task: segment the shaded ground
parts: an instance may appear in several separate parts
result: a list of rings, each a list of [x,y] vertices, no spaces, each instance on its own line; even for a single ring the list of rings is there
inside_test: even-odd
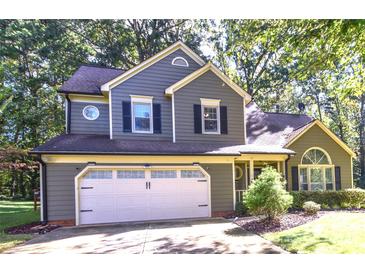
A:
[[[240,218],[235,221],[236,224],[248,231],[259,234],[264,234],[264,233],[281,231],[285,230],[302,225],[311,221],[313,221],[323,216],[327,212],[320,212],[315,215],[307,215],[302,212],[291,212],[293,213],[288,213],[282,216],[279,220],[269,221],[255,216],[245,217]]]
[[[191,253],[209,254],[214,253],[235,253],[239,254],[262,253],[286,253],[268,241],[252,233],[246,231],[234,224],[226,220],[220,219],[209,219],[211,220],[165,222],[157,223],[126,225],[126,224],[89,227],[60,228],[44,235],[41,235],[26,243],[9,250],[5,253],[102,253],[126,253],[131,254],[154,253],[170,253],[174,254]]]
[[[365,213],[355,212],[337,211],[339,212],[328,212],[321,218],[303,225],[284,231],[264,234],[263,236],[267,239],[279,245],[283,248],[293,253],[309,253],[326,254],[330,253],[335,254],[344,254],[365,253]]]
[[[9,235],[4,232],[7,228],[39,221],[39,211],[33,211],[33,202],[25,201],[0,201],[0,253],[5,250],[32,238],[32,235],[28,234]]]

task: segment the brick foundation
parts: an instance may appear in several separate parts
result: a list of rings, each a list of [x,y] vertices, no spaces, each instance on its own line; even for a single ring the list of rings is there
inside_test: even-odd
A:
[[[48,224],[54,225],[67,226],[75,226],[75,220],[73,219],[69,219],[71,220],[58,220],[48,221]]]
[[[234,215],[234,211],[215,211],[217,212],[212,212],[212,217],[229,217]]]

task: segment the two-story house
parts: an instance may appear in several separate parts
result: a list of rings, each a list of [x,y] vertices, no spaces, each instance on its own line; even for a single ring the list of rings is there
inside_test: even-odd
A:
[[[257,176],[263,166],[270,165],[276,168],[288,182],[288,190],[334,190],[352,187],[352,150],[320,122],[302,114],[269,113],[261,111],[249,95],[211,63],[207,63],[183,43],[178,42],[128,71],[82,65],[58,91],[65,97],[66,132],[31,151],[40,156],[41,170],[42,221],[70,225],[185,218],[199,218],[231,214],[251,180]]]

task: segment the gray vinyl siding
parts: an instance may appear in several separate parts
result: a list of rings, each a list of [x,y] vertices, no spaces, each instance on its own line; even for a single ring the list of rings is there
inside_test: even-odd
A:
[[[244,144],[244,125],[243,102],[243,98],[233,90],[211,71],[209,71],[204,74],[179,90],[174,94],[175,108],[176,130],[176,142],[222,142],[240,144]],[[227,106],[228,134],[198,134],[194,133],[194,119],[193,104],[201,104],[200,98],[216,99],[220,99],[220,106]]]
[[[109,104],[94,103],[86,102],[85,103],[81,102],[71,102],[71,133],[76,134],[90,134],[109,135]],[[95,120],[87,120],[83,115],[83,108],[88,105],[93,105],[99,109],[99,117]]]
[[[47,195],[48,217],[49,221],[62,220],[66,220],[75,219],[75,192],[74,177],[86,166],[83,164],[47,164]]]
[[[148,140],[172,140],[172,110],[171,99],[164,94],[166,88],[177,82],[201,67],[193,60],[181,50],[177,50],[124,82],[112,89],[111,93],[112,99],[112,108],[113,138]],[[162,134],[131,133],[127,133],[123,132],[122,108],[122,101],[130,101],[130,95],[136,95],[153,96],[153,103],[161,104]],[[189,64],[189,67],[183,67],[171,65],[172,60],[177,56],[181,56],[187,60]]]
[[[87,164],[47,164],[47,192],[48,214],[48,218],[50,221],[75,219],[75,193],[74,178]],[[211,198],[212,212],[223,211],[229,211],[233,210],[233,179],[232,164],[202,164],[202,167],[211,175]],[[168,163],[171,165],[179,165],[179,163]]]
[[[225,211],[233,211],[233,175],[232,164],[202,164],[202,167],[210,174],[211,178],[211,207],[212,213],[216,212]]]

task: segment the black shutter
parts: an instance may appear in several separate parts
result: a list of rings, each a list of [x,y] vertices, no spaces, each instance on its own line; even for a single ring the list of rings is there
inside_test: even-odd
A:
[[[200,134],[202,133],[202,124],[201,109],[201,105],[194,104],[194,132]]]
[[[299,190],[298,175],[298,168],[297,166],[293,166],[291,169],[292,181],[292,189],[293,191],[297,191]]]
[[[153,132],[156,134],[160,134],[162,133],[161,124],[161,105],[159,104],[155,104],[154,102],[153,107]]]
[[[341,190],[341,168],[337,166],[335,168],[335,184],[336,190]]]
[[[220,120],[221,134],[228,134],[228,126],[227,111],[227,107],[225,106],[221,106],[220,109]]]
[[[131,113],[131,102],[127,101],[123,101],[122,103],[123,127],[123,132],[132,132],[132,123],[131,118],[132,120]]]

